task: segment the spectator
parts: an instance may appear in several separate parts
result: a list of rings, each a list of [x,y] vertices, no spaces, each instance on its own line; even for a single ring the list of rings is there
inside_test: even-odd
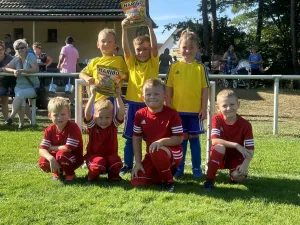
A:
[[[79,58],[79,54],[78,51],[73,45],[74,40],[73,37],[69,36],[66,39],[65,44],[66,42],[66,46],[63,46],[60,53],[59,60],[57,67],[60,71],[62,73],[76,73],[76,67],[80,68],[79,67],[78,62]],[[69,99],[71,104],[71,106],[74,101],[74,99],[75,93],[73,92],[70,97]],[[65,78],[64,81],[65,85],[68,84],[69,78]],[[71,83],[75,84],[74,83],[74,78],[71,78]]]
[[[173,61],[176,62],[178,61],[177,56],[174,55],[173,57]]]
[[[6,34],[5,37],[5,53],[9,54],[13,56],[15,55],[15,52],[13,48],[13,41],[11,40],[11,36],[10,34]]]
[[[45,72],[48,66],[52,63],[53,59],[45,53],[41,52],[42,48],[42,47],[41,43],[37,42],[35,42],[32,47],[35,54],[37,58],[37,64],[38,62],[40,72]]]
[[[234,68],[238,62],[238,59],[234,50],[234,46],[232,45],[230,45],[228,49],[224,54],[222,60],[225,61],[224,70],[225,74],[231,74],[231,70],[234,69]]]
[[[164,51],[164,53],[159,56],[159,64],[160,62],[159,69],[159,73],[166,74],[168,73],[169,67],[171,63],[172,65],[173,59],[172,61],[172,57],[173,56],[169,55],[169,51],[170,52],[168,48],[167,47]]]
[[[249,61],[251,69],[251,75],[260,75],[262,74],[260,70],[261,65],[262,67],[263,60],[261,54],[257,53],[257,48],[254,46],[252,46],[251,51],[251,53],[249,57]]]
[[[39,70],[37,62],[36,55],[28,53],[28,46],[24,39],[19,39],[14,42],[13,47],[16,52],[16,57],[9,63],[1,69],[4,73],[5,72],[13,73],[17,80],[15,90],[15,97],[12,106],[12,111],[10,116],[5,122],[5,124],[10,125],[13,123],[14,116],[18,113],[19,115],[19,129],[22,129],[24,125],[24,117],[25,107],[26,101],[25,103],[26,98],[32,98],[36,97],[35,88],[38,88],[40,84],[38,77],[34,76],[26,77],[26,73],[35,73]]]
[[[1,103],[2,113],[5,121],[6,120],[8,119],[8,91],[9,93],[7,82],[12,77],[0,77],[0,89]],[[5,48],[5,43],[4,41],[0,41],[0,72],[2,72],[2,67],[6,66],[13,58],[13,57],[6,53],[5,52],[6,46]]]

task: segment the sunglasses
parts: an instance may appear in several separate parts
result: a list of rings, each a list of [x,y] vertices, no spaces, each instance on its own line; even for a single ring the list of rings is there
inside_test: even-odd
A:
[[[17,47],[16,50],[21,50],[26,49],[26,47]]]

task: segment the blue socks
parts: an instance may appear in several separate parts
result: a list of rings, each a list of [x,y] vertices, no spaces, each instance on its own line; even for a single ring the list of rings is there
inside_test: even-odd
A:
[[[183,140],[181,144],[181,145],[183,148],[183,157],[181,162],[177,169],[180,170],[180,171],[183,175],[184,169],[185,161],[187,149],[188,140]]]
[[[196,169],[200,169],[201,163],[201,149],[199,137],[195,137],[197,138],[191,138],[189,139],[191,151],[192,160],[192,164],[193,170]]]
[[[128,166],[130,168],[134,167],[133,166],[134,155],[132,141],[131,139],[126,139],[124,150],[124,164]]]

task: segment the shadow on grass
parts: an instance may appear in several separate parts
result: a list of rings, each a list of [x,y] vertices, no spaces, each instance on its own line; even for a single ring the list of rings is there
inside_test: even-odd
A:
[[[210,192],[205,191],[203,188],[204,179],[197,181],[192,181],[192,175],[186,174],[184,178],[180,180],[176,184],[176,193],[193,193],[201,195],[205,195],[227,201],[242,200],[249,201],[255,198],[259,199],[263,199],[264,201],[269,203],[274,202],[281,204],[290,204],[300,206],[300,197],[299,180],[294,180],[283,178],[273,178],[250,176],[245,180],[243,184],[230,184],[229,177],[228,175],[222,173],[222,174],[217,175],[215,189]]]

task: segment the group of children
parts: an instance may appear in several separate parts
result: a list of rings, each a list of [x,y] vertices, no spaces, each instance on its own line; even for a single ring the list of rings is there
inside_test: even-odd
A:
[[[162,184],[162,189],[170,192],[174,191],[174,179],[183,175],[188,141],[191,149],[193,178],[202,178],[201,161],[201,150],[199,135],[204,132],[203,122],[207,117],[207,107],[209,82],[205,67],[194,59],[198,48],[199,41],[196,34],[187,30],[182,32],[179,42],[179,47],[182,57],[180,61],[173,63],[170,67],[165,85],[158,77],[159,64],[157,44],[151,20],[147,19],[145,22],[149,29],[149,36],[138,36],[133,40],[134,54],[130,51],[127,35],[128,22],[126,18],[122,22],[122,42],[124,57],[114,55],[114,51],[117,46],[115,32],[110,29],[105,29],[99,32],[97,45],[103,56],[95,58],[80,72],[80,78],[86,81],[90,86],[91,94],[85,110],[84,121],[88,129],[89,141],[87,147],[87,153],[83,157],[83,148],[81,132],[76,124],[70,120],[70,110],[67,101],[60,97],[50,99],[48,107],[49,117],[54,123],[45,130],[44,137],[40,145],[40,156],[39,165],[42,170],[53,173],[53,179],[58,180],[64,176],[64,182],[68,183],[76,180],[75,171],[85,160],[88,168],[87,184],[93,184],[101,174],[108,173],[108,180],[121,180],[120,176],[131,172],[131,186]],[[207,179],[204,185],[205,190],[213,190],[216,171],[220,168],[229,168],[232,182],[241,182],[247,175],[249,163],[253,155],[254,146],[251,125],[236,113],[240,103],[233,92],[228,89],[218,94],[217,106],[221,113],[213,117],[211,158],[208,164]],[[110,98],[97,92],[95,86],[99,82],[98,73],[103,68],[108,68],[113,71],[124,74],[128,82],[125,107],[121,95],[121,81],[118,85],[115,98]],[[124,167],[118,152],[117,127],[124,122],[123,136],[126,140],[124,151]],[[144,138],[146,145],[146,154],[142,160],[142,142]]]

